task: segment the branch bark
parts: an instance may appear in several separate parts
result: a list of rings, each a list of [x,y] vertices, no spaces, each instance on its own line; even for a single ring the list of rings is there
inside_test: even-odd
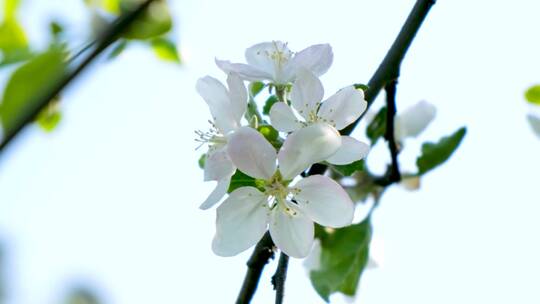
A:
[[[279,260],[277,269],[275,273],[272,278],[272,283],[276,292],[275,304],[282,304],[284,297],[284,292],[285,284],[287,273],[289,258],[285,253],[281,252]]]
[[[368,83],[368,89],[365,96],[368,103],[368,108],[370,107],[380,91],[384,87],[388,81],[399,78],[399,71],[401,63],[405,55],[428,13],[436,1],[434,0],[417,0],[398,35],[378,68]],[[321,164],[314,164],[308,172],[308,175],[322,174],[326,171],[327,167]],[[342,131],[341,134],[346,135],[350,135],[366,112],[359,117],[359,119]],[[241,295],[247,280],[255,280],[251,284],[256,287],[260,278],[261,269],[258,276],[246,276],[242,288]],[[253,254],[250,260],[256,256],[260,242],[255,249]],[[246,295],[246,299],[251,299],[253,295]],[[270,257],[262,265],[264,266]],[[239,303],[250,303],[248,302],[236,302]],[[254,294],[255,289],[251,290]]]
[[[154,0],[146,0],[130,12],[118,17],[113,23],[101,36],[96,42],[96,46],[93,51],[72,70],[68,73],[42,95],[36,97],[36,101],[30,102],[30,105],[35,105],[29,111],[22,113],[21,123],[15,127],[12,131],[6,134],[3,140],[0,144],[0,152],[22,131],[24,127],[33,122],[41,112],[49,103],[54,98],[78,76],[92,62],[119,37],[121,33],[125,31],[149,6]]]

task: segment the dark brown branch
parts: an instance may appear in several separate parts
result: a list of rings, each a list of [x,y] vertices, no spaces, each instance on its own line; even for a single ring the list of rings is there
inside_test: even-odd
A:
[[[256,246],[250,258],[247,263],[248,270],[247,270],[242,287],[236,301],[236,304],[243,304],[250,303],[251,300],[256,291],[260,277],[265,266],[274,255],[274,250],[273,252],[274,245],[268,231],[266,233]]]
[[[409,15],[397,37],[373,76],[368,83],[368,89],[365,93],[369,108],[382,88],[385,86],[388,81],[398,78],[400,65],[415,36],[422,24],[432,6],[435,4],[435,0],[418,0]],[[327,169],[326,165],[314,164],[308,172],[308,175],[323,174]],[[365,113],[360,118],[341,132],[344,135],[350,135]],[[256,287],[260,278],[261,269],[258,276],[250,276],[249,279],[257,281],[252,283]],[[253,259],[258,251],[259,244],[258,243],[252,256]],[[246,275],[242,289],[241,294],[249,278]],[[249,295],[246,299],[251,299],[253,295]],[[251,290],[254,294],[255,289]],[[239,303],[248,303],[246,302],[236,302]]]
[[[289,258],[285,253],[281,252],[277,268],[275,273],[272,278],[272,283],[276,292],[275,304],[283,304],[285,284],[287,273]]]
[[[83,61],[70,71],[49,89],[41,95],[35,97],[36,101],[30,101],[29,105],[33,107],[27,111],[19,114],[23,117],[13,129],[6,133],[4,139],[0,144],[0,152],[16,137],[23,128],[34,121],[44,108],[48,106],[49,102],[54,98],[78,76],[92,62],[126,30],[140,16],[141,16],[148,7],[154,0],[146,0],[133,10],[117,18],[110,27],[102,35],[98,40],[94,49]]]

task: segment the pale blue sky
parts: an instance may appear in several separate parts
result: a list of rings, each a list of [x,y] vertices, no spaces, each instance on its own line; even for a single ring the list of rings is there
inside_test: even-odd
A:
[[[53,134],[45,134],[35,127],[28,128],[0,159],[0,238],[8,245],[10,304],[56,304],[72,282],[82,282],[98,289],[107,304],[181,303],[229,303],[234,300],[242,280],[250,250],[234,258],[217,258],[209,247],[214,231],[214,211],[202,211],[197,208],[213,185],[202,182],[202,172],[196,164],[200,151],[194,152],[193,129],[205,128],[210,113],[193,88],[197,78],[208,74],[225,79],[213,62],[214,57],[241,61],[246,47],[258,42],[276,39],[288,41],[294,51],[316,43],[331,43],[335,56],[334,65],[323,78],[327,95],[350,83],[367,82],[382,58],[415,1],[411,0],[311,1],[170,1],[177,24],[176,32],[187,60],[182,68],[160,62],[141,46],[129,49],[115,61],[98,63],[63,94],[63,122]],[[374,216],[374,236],[383,251],[381,266],[364,273],[356,303],[540,303],[537,285],[540,275],[538,183],[540,143],[530,130],[525,117],[531,110],[521,97],[528,86],[540,80],[540,42],[537,38],[539,1],[460,1],[438,0],[404,62],[398,89],[398,111],[424,98],[438,107],[437,119],[417,142],[409,141],[402,157],[404,168],[411,168],[422,140],[435,140],[467,124],[468,134],[459,150],[448,163],[425,177],[419,192],[408,192],[397,186],[388,190]],[[80,0],[27,0],[22,18],[35,41],[45,41],[40,28],[48,22],[47,16],[55,15],[72,21],[79,36],[85,33],[86,16]],[[292,258],[287,284],[286,303],[323,303],[311,287],[300,261]],[[253,303],[272,303],[274,294],[268,279],[275,268],[276,263],[269,265]],[[386,151],[379,146],[370,156],[370,162],[380,167],[386,159]],[[337,295],[332,303],[345,302]]]

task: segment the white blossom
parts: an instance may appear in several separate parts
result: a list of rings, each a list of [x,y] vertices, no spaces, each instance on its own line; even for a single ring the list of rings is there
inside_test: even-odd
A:
[[[351,224],[355,207],[348,195],[338,183],[326,176],[316,175],[301,179],[291,186],[291,181],[312,164],[323,160],[335,153],[341,144],[341,138],[335,135],[338,131],[326,124],[316,123],[288,136],[278,153],[270,143],[257,131],[248,127],[242,127],[230,136],[227,149],[231,160],[239,170],[256,179],[264,187],[262,191],[254,187],[241,187],[232,192],[228,197],[217,209],[216,232],[212,245],[213,251],[219,256],[233,256],[249,248],[259,241],[267,229],[277,247],[289,256],[300,258],[308,255],[314,239],[314,222],[331,227],[341,227]]]
[[[227,79],[228,89],[218,80],[212,77],[208,76],[201,78],[197,81],[196,88],[198,92],[208,105],[213,118],[211,129],[207,132],[195,131],[199,137],[197,140],[209,146],[205,161],[204,172],[204,181],[217,181],[217,186],[199,208],[203,209],[207,209],[218,203],[227,192],[230,182],[230,180],[236,169],[229,157],[227,151],[228,137],[241,126],[241,120],[246,110],[247,104],[247,93],[245,85],[239,76],[231,72]]]
[[[403,142],[407,138],[412,138],[417,136],[424,131],[434,118],[436,114],[436,110],[435,106],[425,101],[421,101],[397,114],[394,120],[394,136],[397,142]]]
[[[357,120],[367,107],[367,103],[364,99],[363,91],[355,89],[353,86],[345,87],[321,103],[324,95],[324,90],[321,82],[314,74],[305,69],[301,69],[298,73],[296,81],[293,85],[290,96],[292,108],[287,104],[283,102],[278,102],[273,105],[270,111],[270,119],[273,127],[282,132],[295,132],[305,127],[318,123],[322,123],[338,130],[340,130]],[[342,144],[337,152],[325,160],[330,163],[338,165],[348,164],[361,159],[365,157],[369,151],[369,145],[359,141],[349,136],[342,136],[336,131],[336,136],[340,136]]]
[[[323,75],[328,70],[332,63],[333,59],[333,55],[332,50],[329,44],[319,44],[311,46],[297,53],[292,52],[288,47],[286,43],[279,41],[273,41],[271,42],[265,42],[254,45],[246,50],[245,55],[247,64],[239,63],[232,63],[228,61],[216,59],[216,63],[225,73],[233,72],[237,73],[246,80],[253,81],[261,81],[268,80],[276,85],[285,85],[294,81],[297,73],[299,69],[307,69],[319,76]]]

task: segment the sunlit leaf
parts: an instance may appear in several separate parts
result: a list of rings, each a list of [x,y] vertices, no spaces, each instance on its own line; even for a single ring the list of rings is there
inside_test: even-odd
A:
[[[175,43],[168,39],[163,37],[159,37],[151,40],[150,44],[153,50],[157,57],[161,59],[166,61],[170,61],[180,63],[181,61],[180,54],[176,47]]]
[[[261,189],[259,190],[264,190],[263,184],[263,181],[260,181],[253,178],[249,176],[237,169],[234,175],[232,176],[230,184],[228,189],[228,193],[230,193],[238,188],[248,186],[249,186]]]
[[[379,138],[385,135],[386,129],[386,123],[387,109],[386,107],[382,107],[373,119],[369,124],[366,130],[366,135],[371,141],[371,146],[375,145]]]
[[[15,127],[22,123],[22,113],[26,113],[33,112],[36,108],[36,103],[41,95],[42,97],[58,79],[63,76],[66,67],[65,58],[65,53],[62,49],[54,48],[37,56],[14,71],[9,80],[5,88],[2,101],[0,105],[0,117],[4,132],[8,133],[12,132]]]
[[[332,168],[339,173],[344,176],[350,176],[354,173],[358,171],[362,171],[364,168],[364,160],[359,160],[352,163],[345,165],[332,165]]]
[[[327,230],[317,225],[316,236],[320,239],[321,245],[320,268],[310,271],[310,277],[312,284],[317,292],[327,303],[331,294],[338,292],[351,296],[355,295],[361,275],[367,264],[369,256],[369,246],[371,238],[371,224],[369,218],[360,223],[343,228]]]
[[[32,54],[28,48],[27,38],[23,28],[20,25],[15,19],[9,19],[0,24],[0,49],[2,53],[0,65],[4,65],[28,59],[30,58]]]
[[[19,6],[21,1],[19,0],[4,0],[4,18],[5,20],[14,19],[16,14],[16,12]]]
[[[531,87],[525,92],[525,97],[528,102],[538,105],[540,105],[540,85],[535,85]]]
[[[421,148],[422,154],[417,158],[416,162],[418,169],[418,174],[422,175],[438,166],[447,161],[457,148],[466,134],[466,128],[462,127],[451,135],[446,137],[441,138],[437,143],[424,143]]]
[[[37,121],[38,125],[46,132],[50,132],[54,130],[57,126],[61,120],[62,116],[59,107],[59,101],[55,100],[50,103],[38,116]]]
[[[166,33],[172,28],[172,19],[166,1],[161,0],[152,3],[142,16],[137,19],[123,34],[123,37],[130,39],[149,39],[164,35]],[[133,5],[125,5],[126,9],[122,5],[122,10],[130,10],[133,9]]]
[[[249,85],[249,89],[250,95],[251,97],[255,97],[257,95],[263,90],[265,86],[263,82],[255,81],[257,82],[251,82]]]

